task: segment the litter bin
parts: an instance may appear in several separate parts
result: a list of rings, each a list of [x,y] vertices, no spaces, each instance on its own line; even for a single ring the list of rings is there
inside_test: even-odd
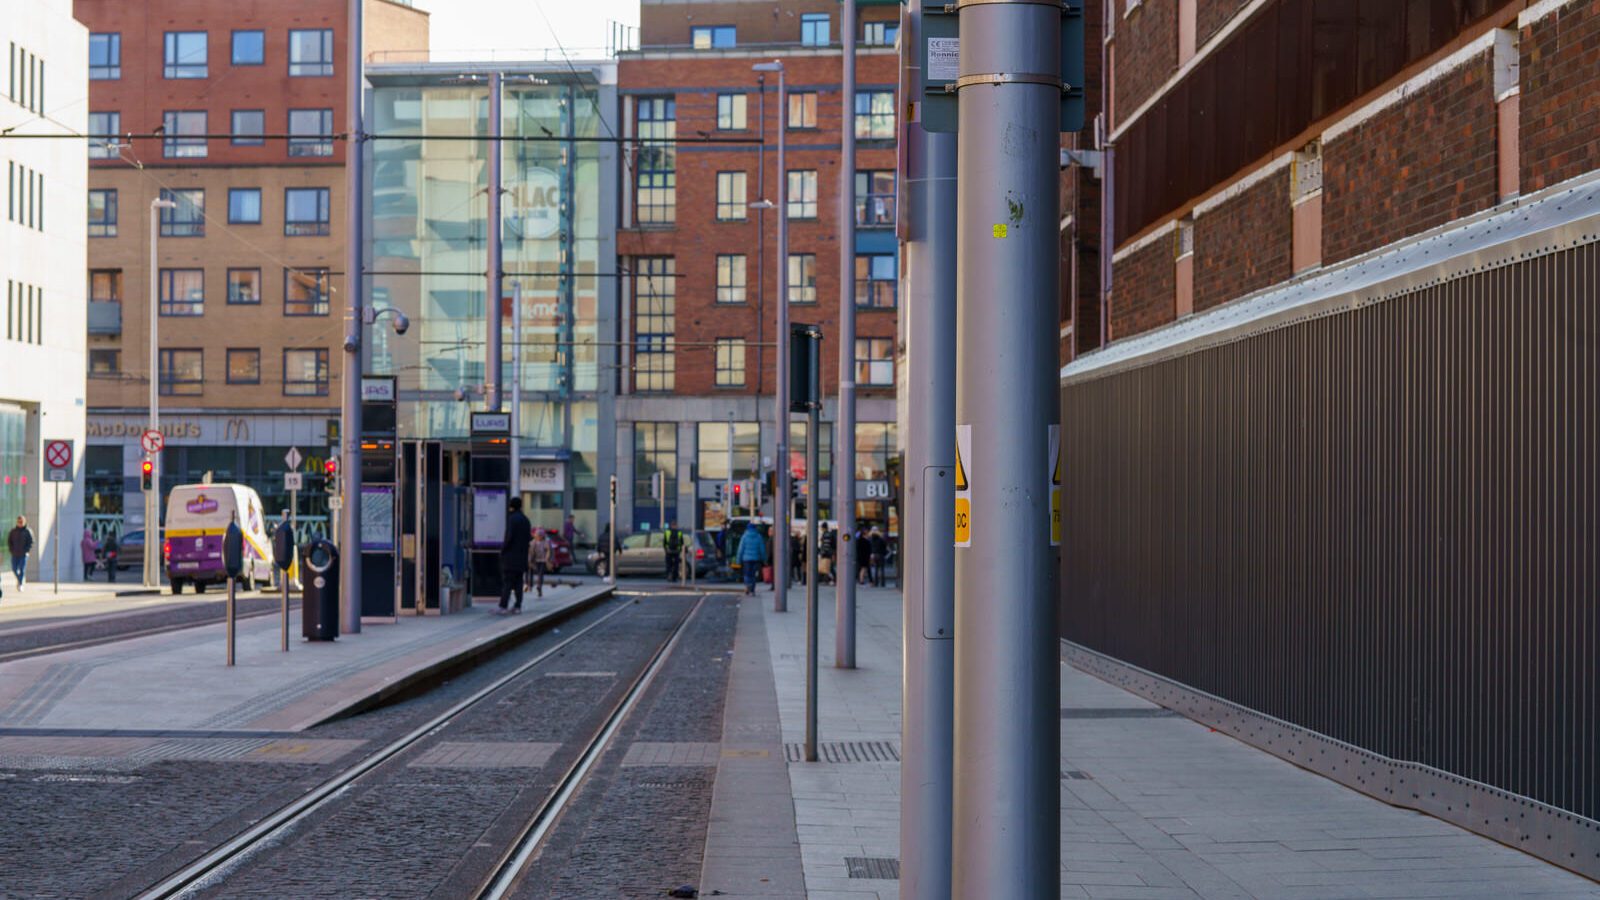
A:
[[[328,541],[318,539],[301,548],[301,568],[305,574],[302,592],[302,636],[308,640],[335,640],[339,631],[339,553],[335,545]]]

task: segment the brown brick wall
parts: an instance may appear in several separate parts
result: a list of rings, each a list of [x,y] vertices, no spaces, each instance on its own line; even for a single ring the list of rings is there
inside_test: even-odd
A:
[[[735,27],[738,44],[798,43],[801,36],[801,16],[805,13],[826,13],[830,15],[829,41],[836,46],[840,41],[838,0],[785,0],[781,2],[750,2],[746,0],[722,0],[722,2],[701,2],[641,4],[640,47],[685,47],[691,43],[691,30],[694,26],[731,25]],[[863,6],[858,8],[859,21],[895,21],[899,13],[894,6]]]
[[[1250,0],[1196,0],[1196,14],[1197,26],[1196,43],[1197,49],[1202,46],[1237,14],[1249,4]]]
[[[1195,281],[1194,310],[1198,311],[1218,305],[1286,279],[1291,276],[1292,227],[1289,197],[1289,170],[1285,168],[1195,220]]]
[[[1111,340],[1128,337],[1173,321],[1176,317],[1175,296],[1175,271],[1172,240],[1169,234],[1115,263],[1115,288],[1111,299],[1110,322]]]
[[[1496,112],[1492,94],[1491,52],[1487,52],[1324,146],[1323,261],[1338,262],[1449,221],[1492,207],[1497,201]]]
[[[1535,191],[1600,167],[1600,92],[1595,81],[1600,70],[1600,0],[1577,0],[1523,30],[1521,39],[1520,158],[1522,192]]]
[[[1177,0],[1145,0],[1129,15],[1123,15],[1128,0],[1117,0],[1119,20],[1112,25],[1115,54],[1114,112],[1118,123],[1125,121],[1177,70]]]
[[[761,198],[757,149],[680,145],[677,160],[676,223],[670,228],[624,229],[617,235],[620,256],[673,256],[677,271],[675,391],[678,395],[771,392],[775,363],[772,349],[757,350],[756,340],[774,341],[776,266],[775,214],[750,211],[745,222],[729,223],[715,220],[717,172],[746,171],[748,200]],[[835,224],[839,193],[838,163],[842,104],[839,82],[840,57],[836,54],[786,57],[788,83],[819,92],[817,129],[788,130],[786,168],[818,171],[818,219],[790,221],[789,252],[816,254],[817,304],[791,304],[791,320],[823,326],[824,391],[835,392],[838,379],[839,248]],[[693,59],[624,59],[619,68],[620,91],[655,93],[676,85],[677,134],[716,133],[716,93],[737,88],[748,92],[749,137],[762,134],[759,95],[750,59],[709,56]],[[713,342],[718,338],[743,336],[747,339],[746,384],[742,389],[716,387]],[[716,255],[740,252],[747,257],[746,304],[716,305]],[[766,80],[765,194],[774,199],[779,171],[775,151],[781,117],[774,78]],[[892,86],[896,79],[896,58],[888,52],[858,54],[857,86]],[[858,310],[857,337],[893,338],[896,334],[896,310]],[[896,164],[893,143],[857,142],[857,168],[893,170]],[[862,396],[892,396],[893,389],[862,389]]]

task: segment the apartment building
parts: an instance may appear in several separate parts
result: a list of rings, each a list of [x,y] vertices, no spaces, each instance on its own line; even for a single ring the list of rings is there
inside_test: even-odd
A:
[[[851,354],[858,388],[856,493],[861,521],[896,529],[890,468],[897,452],[894,399],[899,267],[894,230],[898,4],[862,2],[855,22],[840,22],[840,5],[824,0],[777,3],[770,0],[643,0],[639,50],[619,56],[618,79],[625,153],[618,251],[623,267],[617,409],[618,513],[623,528],[656,527],[663,512],[685,526],[716,527],[725,514],[754,512],[758,485],[782,463],[804,480],[805,423],[790,425],[789,461],[774,460],[776,302],[787,302],[791,320],[822,326],[825,394],[818,489],[822,513],[829,514],[839,352]],[[840,178],[853,178],[856,193],[854,271],[840,272]],[[841,277],[853,287],[858,337],[850,348],[838,344]],[[856,85],[842,86],[841,31],[854,28],[857,41]],[[753,64],[782,61],[788,96],[780,106],[776,73],[751,71]],[[842,139],[856,141],[856,172],[838,171]],[[778,259],[776,216],[788,217],[788,258]],[[776,201],[778,179],[786,179],[787,209],[760,208],[761,201]],[[729,479],[741,487],[737,509],[719,499]],[[787,140],[785,172],[777,168],[776,147],[781,130]],[[776,297],[779,266],[788,272],[788,297]],[[650,495],[657,472],[665,478],[665,500]]]
[[[82,458],[85,424],[83,283],[77,274],[84,268],[85,240],[81,225],[85,199],[85,149],[81,140],[20,137],[26,135],[69,137],[86,128],[86,30],[74,20],[69,0],[43,0],[14,6],[0,19],[0,134],[15,135],[0,141],[0,283],[4,292],[4,321],[0,328],[0,525],[9,531],[18,516],[26,517],[37,541],[29,565],[30,577],[52,577],[58,560],[66,578],[78,567],[84,483]],[[60,440],[71,441],[75,452],[66,481],[48,482],[43,445]]]
[[[99,137],[89,145],[88,224],[89,518],[99,530],[143,526],[138,473],[150,378],[158,379],[166,446],[161,462],[164,487],[204,478],[250,483],[273,511],[288,504],[281,477],[288,448],[300,449],[308,483],[300,512],[311,523],[326,517],[321,463],[337,435],[345,223],[346,5],[342,0],[308,0],[291,4],[242,4],[205,0],[154,0],[142,4],[76,0],[76,15],[88,28],[86,132]],[[366,52],[427,49],[427,15],[401,1],[367,0]],[[150,358],[151,302],[157,305],[158,359]],[[155,278],[149,269],[153,241],[156,249]]]

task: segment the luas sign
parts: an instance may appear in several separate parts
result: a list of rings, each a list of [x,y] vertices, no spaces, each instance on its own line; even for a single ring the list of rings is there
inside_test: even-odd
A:
[[[561,187],[557,174],[547,169],[535,167],[527,170],[524,180],[512,190],[513,208],[522,225],[524,237],[530,239],[546,239],[556,235],[560,227]]]

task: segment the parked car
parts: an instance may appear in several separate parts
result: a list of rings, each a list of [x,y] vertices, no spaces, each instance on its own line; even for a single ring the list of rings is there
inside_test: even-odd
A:
[[[130,531],[119,537],[118,546],[117,567],[118,571],[134,569],[142,569],[145,537],[142,529]]]
[[[624,535],[617,547],[617,575],[622,576],[629,575],[664,576],[666,569],[664,534],[661,530]],[[710,535],[704,532],[696,532],[690,546],[695,548],[696,575],[705,576],[717,566],[717,552],[715,544]],[[588,554],[587,567],[591,573],[603,576],[607,575],[607,567],[599,550]],[[685,540],[689,541],[689,535],[685,532]]]

